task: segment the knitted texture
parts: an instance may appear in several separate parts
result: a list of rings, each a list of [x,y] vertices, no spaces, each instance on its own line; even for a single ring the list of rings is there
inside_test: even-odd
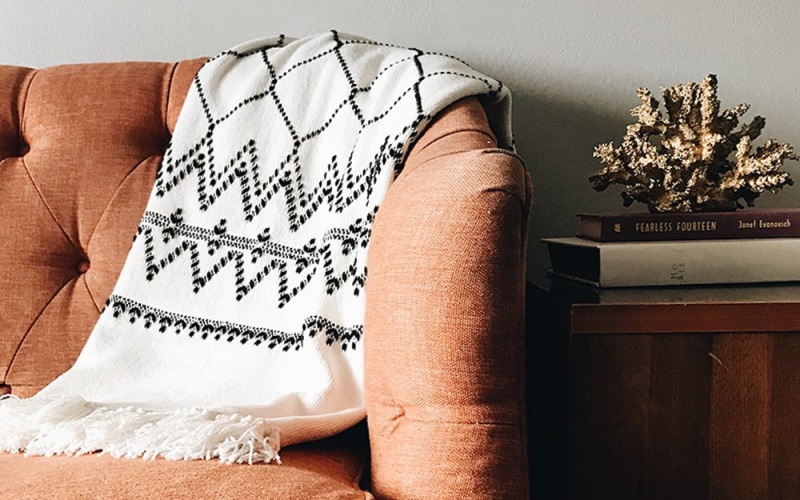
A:
[[[320,438],[342,430],[364,418],[362,331],[367,252],[372,222],[388,187],[414,141],[436,113],[460,98],[477,94],[496,104],[501,144],[510,148],[509,94],[501,84],[478,73],[452,57],[386,45],[332,32],[295,41],[282,37],[245,43],[212,58],[195,77],[118,283],[75,366],[28,401],[7,398],[0,403],[0,449],[38,454],[106,452],[116,456],[160,456],[170,459],[219,458],[228,462],[277,461],[279,445]]]

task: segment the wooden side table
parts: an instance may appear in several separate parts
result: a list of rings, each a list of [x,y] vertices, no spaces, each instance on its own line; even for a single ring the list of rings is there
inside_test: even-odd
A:
[[[528,350],[532,485],[534,498],[694,499],[800,498],[800,334],[800,285],[588,290],[545,280],[529,288]]]

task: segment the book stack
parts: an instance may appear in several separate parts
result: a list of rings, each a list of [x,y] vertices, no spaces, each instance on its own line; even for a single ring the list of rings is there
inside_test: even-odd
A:
[[[603,288],[620,287],[750,283],[770,283],[800,281],[800,209],[754,209],[734,212],[682,213],[657,214],[649,213],[600,214],[579,214],[579,230],[573,238],[545,238],[551,261],[551,276]]]

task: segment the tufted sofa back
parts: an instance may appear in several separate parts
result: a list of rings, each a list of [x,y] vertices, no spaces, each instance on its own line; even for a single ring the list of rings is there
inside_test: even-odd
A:
[[[365,384],[370,444],[369,487],[374,498],[526,498],[527,466],[523,339],[526,222],[531,200],[530,181],[518,157],[497,147],[483,107],[474,97],[451,105],[419,138],[375,219],[368,260],[369,278],[366,285],[365,350]],[[0,391],[28,397],[69,368],[78,356],[121,269],[187,91],[203,59],[170,64],[152,63],[91,64],[34,70],[0,66]]]
[[[60,66],[41,70],[0,66],[0,333],[0,393],[12,390],[22,397],[32,395],[71,366],[84,344],[118,276],[187,91],[193,77],[204,60],[191,60],[176,64],[132,63]]]

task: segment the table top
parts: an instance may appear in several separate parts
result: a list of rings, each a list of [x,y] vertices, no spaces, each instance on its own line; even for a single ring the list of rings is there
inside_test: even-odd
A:
[[[533,281],[534,286],[545,292],[550,299],[563,306],[569,315],[569,328],[571,334],[614,333],[716,333],[771,332],[800,332],[800,284],[729,285],[652,287],[597,289],[578,285],[562,280],[542,278]]]

